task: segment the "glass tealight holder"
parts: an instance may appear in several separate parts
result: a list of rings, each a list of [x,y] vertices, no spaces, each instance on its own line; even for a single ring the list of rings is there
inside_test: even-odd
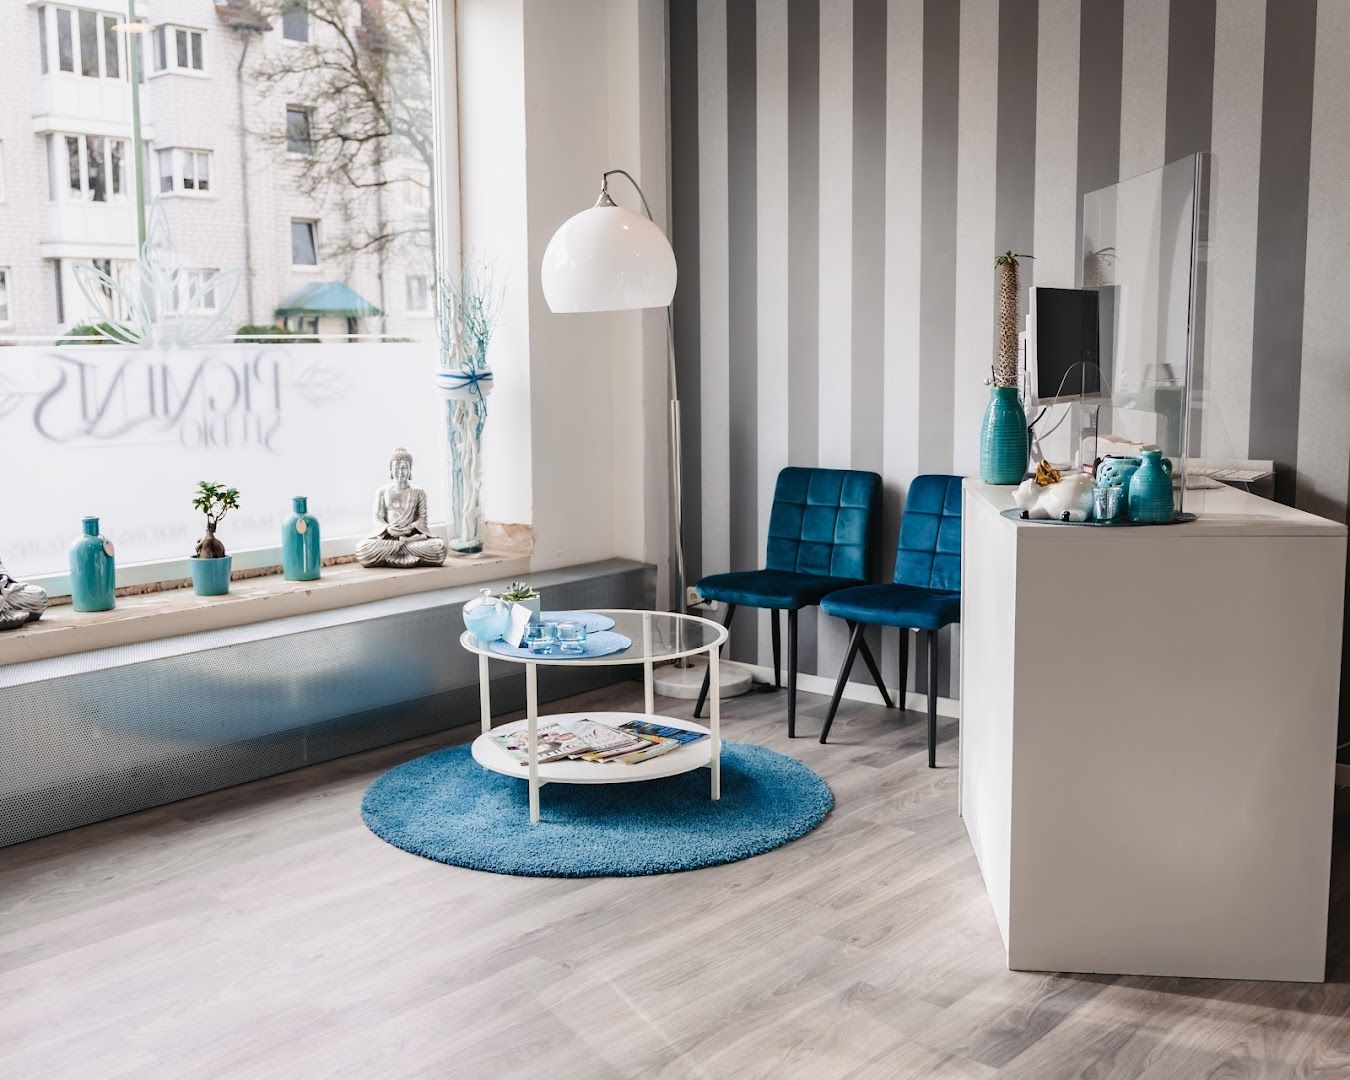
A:
[[[1124,489],[1120,484],[1095,488],[1093,494],[1093,503],[1094,519],[1101,522],[1112,522],[1118,520],[1121,513],[1124,496]]]
[[[531,653],[535,655],[547,655],[553,653],[558,644],[557,624],[541,622],[528,624],[525,629],[524,643]]]
[[[556,628],[560,651],[566,653],[574,655],[584,653],[587,639],[587,627],[580,622],[564,621],[555,624]]]

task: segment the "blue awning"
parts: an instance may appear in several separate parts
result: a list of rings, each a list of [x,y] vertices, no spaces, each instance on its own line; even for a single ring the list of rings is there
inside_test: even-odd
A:
[[[275,311],[276,317],[305,316],[363,318],[381,314],[378,308],[341,282],[317,282],[304,287],[281,302]]]

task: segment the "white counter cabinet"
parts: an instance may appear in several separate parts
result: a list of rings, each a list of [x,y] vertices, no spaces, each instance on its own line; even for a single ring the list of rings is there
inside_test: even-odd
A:
[[[1003,519],[1013,491],[967,479],[964,490],[961,646],[961,807],[1013,969],[1305,981],[1324,978],[1346,547],[1346,527],[1232,489],[1187,492],[1187,509],[1201,515],[1193,524],[1145,528],[1075,528]]]

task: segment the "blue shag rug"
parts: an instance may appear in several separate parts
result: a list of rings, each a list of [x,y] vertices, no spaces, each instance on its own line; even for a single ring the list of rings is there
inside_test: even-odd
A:
[[[541,821],[532,827],[528,820],[528,783],[484,769],[472,759],[469,744],[453,746],[404,763],[379,777],[364,794],[361,810],[366,826],[388,843],[419,856],[457,866],[503,874],[543,877],[639,876],[688,870],[746,859],[784,845],[817,827],[833,807],[833,795],[822,777],[798,761],[754,744],[722,743],[722,799],[710,799],[707,768],[645,782],[598,785],[548,784],[541,789]]]

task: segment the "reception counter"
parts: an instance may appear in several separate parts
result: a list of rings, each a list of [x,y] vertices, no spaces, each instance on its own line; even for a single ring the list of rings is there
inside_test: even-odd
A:
[[[1346,547],[1346,527],[1230,488],[1186,492],[1186,509],[1200,515],[1192,524],[1146,528],[1079,528],[1006,519],[1013,489],[966,480],[963,511],[961,655],[961,810],[1013,969],[1320,982],[1324,978]]]

